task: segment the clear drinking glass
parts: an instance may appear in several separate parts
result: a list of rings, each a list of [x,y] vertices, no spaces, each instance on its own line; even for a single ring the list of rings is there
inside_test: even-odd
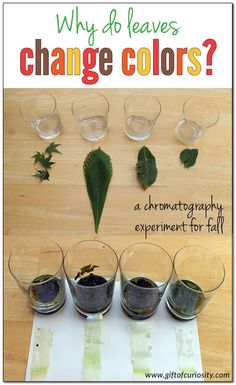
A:
[[[59,310],[65,302],[66,297],[65,290],[65,283],[62,264],[63,262],[63,254],[59,244],[44,238],[39,238],[37,239],[30,239],[20,242],[11,252],[8,263],[9,269],[12,275],[15,279],[19,287],[25,295],[27,297],[29,305],[38,313],[47,314],[53,313]]]
[[[108,130],[107,124],[108,118],[109,107],[109,103],[105,96],[101,94],[97,93],[90,93],[82,95],[75,100],[72,104],[72,112],[75,118],[79,125],[81,131],[81,135],[86,139],[92,141],[96,141],[103,138],[107,134]]]
[[[110,309],[112,302],[116,274],[118,266],[118,260],[115,251],[109,246],[103,242],[92,240],[80,242],[71,247],[67,252],[64,259],[64,269],[70,289],[76,309],[83,315],[101,315],[105,313]]]
[[[186,100],[183,106],[183,110],[178,123],[175,129],[176,136],[179,141],[185,144],[193,144],[203,136],[208,128],[214,126],[218,122],[220,114],[216,106],[209,97],[202,97],[194,96]]]
[[[167,307],[172,315],[179,320],[190,320],[198,316],[213,295],[222,284],[225,277],[225,270],[223,264],[220,259],[216,254],[204,247],[198,246],[186,246],[179,250],[175,255],[173,265],[174,265],[173,274],[167,292],[167,297],[166,301]]]
[[[46,92],[36,91],[35,90],[34,94],[28,94],[22,97],[20,105],[20,111],[22,118],[26,121],[30,123],[33,128],[42,139],[52,139],[59,135],[59,134],[62,129],[62,125],[60,117],[57,108],[56,100],[53,95]]]
[[[156,244],[145,242],[141,242],[130,246],[123,251],[119,261],[121,278],[121,304],[124,311],[131,317],[135,319],[144,319],[152,316],[158,307],[170,278],[172,273],[172,260],[167,252]]]
[[[150,135],[153,128],[154,127],[161,112],[161,105],[157,97],[153,95],[145,94],[135,93],[128,96],[124,104],[125,120],[125,131],[128,137],[132,139],[137,141],[141,141],[147,139]]]

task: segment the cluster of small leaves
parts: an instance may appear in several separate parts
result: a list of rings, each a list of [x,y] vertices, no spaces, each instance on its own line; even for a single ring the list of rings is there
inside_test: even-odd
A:
[[[83,275],[87,273],[92,273],[96,267],[97,268],[100,266],[90,264],[88,265],[86,265],[82,267],[75,277],[75,281],[76,280],[82,276]]]
[[[44,180],[49,180],[50,175],[48,171],[50,169],[54,166],[55,162],[52,162],[51,160],[53,153],[62,153],[56,148],[61,145],[59,144],[55,144],[53,141],[46,149],[44,153],[37,152],[31,157],[34,158],[34,164],[37,164],[41,166],[41,168],[36,170],[35,174],[33,176],[39,179],[40,182]]]
[[[192,167],[196,162],[198,154],[198,149],[184,149],[180,154],[180,160],[181,162],[184,166],[186,168]]]

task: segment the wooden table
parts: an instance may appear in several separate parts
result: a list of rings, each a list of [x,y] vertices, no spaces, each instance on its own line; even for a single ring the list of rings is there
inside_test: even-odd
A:
[[[71,113],[71,104],[75,97],[83,94],[86,90],[60,89],[48,90],[56,96],[64,130],[55,141],[61,144],[62,155],[55,155],[56,164],[51,173],[50,182],[39,183],[32,175],[34,171],[32,156],[36,151],[43,151],[48,143],[39,138],[27,123],[23,121],[19,113],[19,96],[31,90],[6,89],[4,99],[4,213],[5,223],[4,227],[5,243],[4,252],[4,381],[24,380],[26,367],[33,315],[16,283],[8,271],[7,262],[10,251],[20,240],[32,236],[47,236],[59,242],[64,250],[76,242],[85,239],[98,239],[107,242],[120,254],[125,247],[137,241],[145,241],[144,234],[135,232],[135,225],[139,223],[175,223],[187,217],[182,213],[168,211],[163,213],[134,211],[135,203],[146,203],[150,194],[153,202],[208,202],[211,196],[224,207],[224,234],[208,233],[205,227],[201,233],[161,232],[154,232],[148,235],[147,241],[159,244],[173,256],[176,251],[185,245],[194,243],[208,247],[221,257],[226,269],[226,279],[220,290],[216,293],[198,319],[198,323],[203,365],[204,370],[211,373],[230,373],[229,379],[223,378],[217,380],[227,381],[231,378],[232,343],[231,338],[231,284],[232,262],[231,233],[231,157],[232,151],[231,134],[231,89],[165,89],[143,90],[141,92],[151,92],[158,96],[162,105],[162,112],[157,124],[149,139],[141,143],[130,140],[124,133],[124,121],[123,104],[126,96],[135,90],[127,89],[108,89],[100,90],[110,101],[109,125],[110,131],[105,139],[96,143],[88,142],[80,136],[78,127]],[[199,150],[197,164],[189,170],[184,169],[179,162],[179,153],[186,147],[175,139],[174,130],[183,102],[187,97],[195,94],[212,96],[220,110],[220,121],[195,145]],[[99,146],[111,156],[113,164],[113,175],[101,221],[98,235],[94,233],[93,217],[85,185],[82,166],[88,152]],[[135,168],[138,151],[145,143],[157,158],[158,178],[155,184],[144,192],[137,182]],[[204,217],[199,214],[199,222],[204,221]]]

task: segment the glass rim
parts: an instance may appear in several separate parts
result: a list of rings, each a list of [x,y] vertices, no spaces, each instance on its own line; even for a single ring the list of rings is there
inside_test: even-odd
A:
[[[77,101],[79,101],[80,97],[82,98],[80,99],[94,95],[95,96],[99,96],[103,98],[105,100],[107,108],[107,115],[109,112],[110,108],[110,104],[106,96],[99,92],[94,92],[90,91],[92,92],[89,92],[85,93],[80,95],[82,96],[77,96],[77,98],[73,100],[72,104],[71,105],[71,110],[73,115],[76,119],[81,120],[79,119],[78,119],[75,112],[74,111],[74,106]],[[79,107],[85,107],[88,105],[82,105]]]
[[[18,246],[17,246],[12,249],[8,259],[8,267],[11,274],[15,279],[17,282],[27,284],[28,286],[28,284],[36,286],[50,281],[56,277],[59,273],[63,266],[63,255],[64,257],[63,251],[60,245],[56,242],[48,238],[39,238],[42,239],[49,241],[58,247],[61,253],[61,261],[60,265],[58,269],[55,273],[51,275],[51,277],[47,279],[42,282],[35,283],[31,281],[31,282],[26,281],[18,278],[17,277],[13,271],[11,266],[11,262],[13,255],[14,251],[20,247]],[[21,247],[24,248],[24,246]]]
[[[215,108],[215,109],[217,113],[217,117],[215,121],[209,125],[203,127],[204,129],[209,128],[213,126],[218,123],[218,122],[220,118],[220,111],[216,104],[214,104],[210,99],[209,101],[209,97],[205,96],[201,96],[195,95],[196,96],[191,96],[186,99],[183,105],[182,111],[185,116],[185,108],[187,103],[191,100],[197,100],[204,101],[202,100],[207,99],[208,103]]]
[[[154,119],[151,120],[153,120],[157,119],[160,115],[162,110],[162,107],[159,99],[156,95],[152,94],[150,94],[142,92],[134,92],[130,94],[125,98],[125,100],[123,106],[124,112],[127,113],[126,106],[127,102],[131,97],[136,96],[145,96],[143,97],[151,96],[156,101],[159,106],[160,110]]]
[[[223,263],[220,257],[215,253],[206,247],[197,245],[187,245],[178,250],[175,255],[173,261],[173,270],[175,273],[178,279],[182,284],[185,287],[194,292],[201,293],[210,293],[216,291],[223,283],[225,279],[225,268]],[[175,260],[177,259],[177,255],[184,249],[188,248],[192,248],[190,247],[195,247],[204,250],[206,250],[216,257],[220,263],[223,270],[223,275],[222,279],[218,285],[214,288],[210,290],[198,290],[191,288],[184,283],[177,273],[175,266]]]
[[[116,260],[116,268],[114,273],[107,281],[100,285],[94,286],[87,286],[84,288],[94,288],[101,287],[104,285],[106,285],[116,277],[117,272],[119,264],[119,262],[116,251],[110,246],[106,243],[102,241],[96,240],[87,239],[87,240],[80,241],[76,243],[69,248],[64,255],[63,260],[63,269],[66,276],[69,281],[70,279],[67,274],[65,267],[65,262],[67,255],[72,248],[83,243],[94,242],[98,244],[102,244],[106,246],[112,251],[115,256]]]
[[[54,95],[46,91],[39,91],[38,94],[36,93],[32,95],[28,94],[22,95],[21,98],[19,109],[20,114],[23,119],[24,120],[28,122],[33,122],[36,120],[34,119],[30,119],[24,116],[23,112],[22,111],[22,107],[23,103],[27,100],[28,97],[29,101],[31,99],[37,98],[37,96],[44,95],[50,96],[53,100],[54,106],[53,110],[50,113],[50,114],[55,113],[57,106],[56,97],[55,99]]]
[[[169,253],[163,248],[155,243],[142,241],[143,242],[137,242],[126,247],[121,254],[119,260],[119,267],[120,273],[124,275],[124,277],[128,280],[131,285],[136,287],[137,289],[137,285],[136,285],[131,282],[130,281],[123,272],[121,268],[121,260],[124,253],[131,247],[142,244],[145,245],[151,245],[156,247],[160,249],[165,252],[166,255],[168,256],[171,263],[171,271],[169,276],[167,280],[162,284],[158,286],[156,287],[158,288],[146,288],[140,287],[141,289],[154,290],[162,287],[169,283],[173,273],[173,262],[171,257]]]

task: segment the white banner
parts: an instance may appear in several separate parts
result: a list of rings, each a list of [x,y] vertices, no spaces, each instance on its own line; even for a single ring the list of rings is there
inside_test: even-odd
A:
[[[193,87],[214,88],[227,88],[232,86],[232,4],[208,3],[177,3],[139,4],[129,3],[125,4],[109,3],[104,4],[74,3],[65,4],[55,3],[4,3],[4,88],[24,87],[83,88],[101,87],[106,88],[129,88],[133,87],[156,88],[189,88]]]

